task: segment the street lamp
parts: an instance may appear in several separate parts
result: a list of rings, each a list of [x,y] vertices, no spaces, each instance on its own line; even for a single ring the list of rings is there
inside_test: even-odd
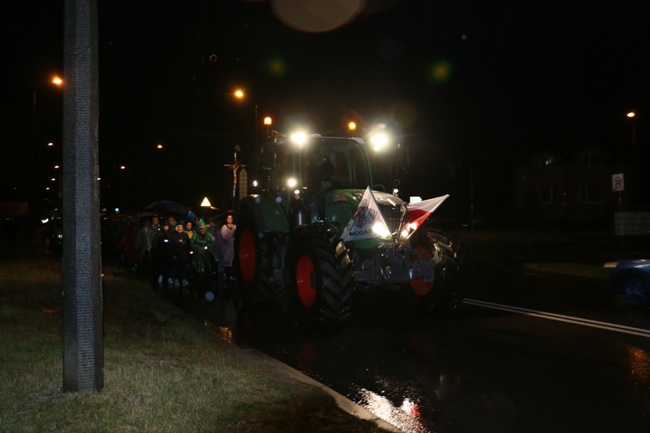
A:
[[[32,88],[32,102],[31,147],[30,175],[29,188],[29,205],[33,207],[34,201],[35,182],[36,172],[35,164],[37,159],[37,146],[36,144],[38,140],[37,133],[37,114],[38,88],[36,84]],[[54,75],[50,81],[50,83],[57,87],[61,88],[63,85],[63,80],[58,75]],[[48,147],[52,147],[55,145],[51,142],[48,142]],[[29,211],[31,215],[33,211],[31,207]]]
[[[631,144],[634,146],[636,143],[636,129],[635,125],[636,113],[632,111],[628,112],[626,116],[630,119],[631,119],[632,125],[632,140]]]
[[[259,147],[258,145],[259,143],[259,104],[254,104],[253,135],[253,147],[257,151]],[[234,90],[233,95],[237,100],[243,101],[247,96],[246,92],[242,88],[238,88]],[[270,126],[271,118],[268,116],[264,118],[264,125],[268,125]],[[267,118],[269,123],[267,124]]]
[[[247,134],[248,139],[245,142],[250,144],[254,157],[256,167],[262,167],[262,155],[264,151],[263,146],[260,128],[261,124],[264,126],[267,138],[270,136],[273,119],[269,116],[265,116],[260,120],[260,106],[256,102],[253,106],[253,125],[252,136]],[[232,95],[238,100],[243,101],[249,97],[245,90],[241,88],[238,88],[233,91]],[[243,169],[239,180],[242,186],[240,190],[240,196],[246,191],[247,185],[245,185],[246,175],[248,174]],[[244,108],[245,110],[249,109],[250,105],[246,104]],[[244,118],[244,129],[246,129],[245,125],[248,123]],[[232,168],[232,165],[228,164],[226,165]],[[248,118],[248,115],[243,116]],[[250,153],[245,153],[250,156]]]

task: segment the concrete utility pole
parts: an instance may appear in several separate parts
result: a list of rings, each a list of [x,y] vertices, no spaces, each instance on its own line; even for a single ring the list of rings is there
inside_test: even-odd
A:
[[[103,321],[103,298],[101,284],[100,223],[99,211],[98,166],[98,60],[97,5],[95,0],[65,0],[64,72],[63,171],[63,230],[64,236],[62,281],[63,303],[63,387],[65,392],[90,391],[100,391],[104,384]]]

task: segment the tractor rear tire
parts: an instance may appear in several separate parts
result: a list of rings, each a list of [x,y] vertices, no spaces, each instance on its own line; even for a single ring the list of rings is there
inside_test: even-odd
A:
[[[270,272],[268,262],[266,258],[267,252],[264,244],[264,240],[260,237],[260,233],[253,213],[250,208],[243,208],[240,213],[235,236],[234,266],[241,295],[246,301],[253,301],[270,297],[272,292],[271,285],[269,278]]]
[[[353,292],[352,264],[346,248],[340,239],[332,239],[321,230],[307,228],[301,233],[294,237],[289,247],[288,258],[288,290],[300,322],[307,324],[334,325],[344,322],[350,317]]]

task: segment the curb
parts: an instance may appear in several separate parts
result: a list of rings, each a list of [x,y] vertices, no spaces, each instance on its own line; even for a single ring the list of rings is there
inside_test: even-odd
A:
[[[551,273],[567,275],[578,277],[596,279],[608,279],[610,274],[611,270],[602,266],[590,265],[573,263],[559,262],[544,262],[540,263],[524,263],[524,271]]]
[[[365,408],[355,403],[339,393],[314,379],[295,369],[253,348],[243,348],[233,345],[241,353],[253,362],[264,364],[269,366],[280,373],[297,380],[320,389],[333,397],[338,407],[355,417],[373,422],[379,427],[388,431],[396,433],[405,433],[395,426],[389,423],[373,414]]]

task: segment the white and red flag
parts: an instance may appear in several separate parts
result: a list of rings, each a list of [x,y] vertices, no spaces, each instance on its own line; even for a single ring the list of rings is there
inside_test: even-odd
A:
[[[345,241],[353,241],[377,237],[390,237],[391,235],[370,188],[368,186],[355,213],[344,229],[341,238]]]
[[[413,226],[415,229],[424,223],[431,213],[433,213],[449,196],[449,194],[437,197],[413,203],[408,203],[408,209],[407,218],[408,224]]]

